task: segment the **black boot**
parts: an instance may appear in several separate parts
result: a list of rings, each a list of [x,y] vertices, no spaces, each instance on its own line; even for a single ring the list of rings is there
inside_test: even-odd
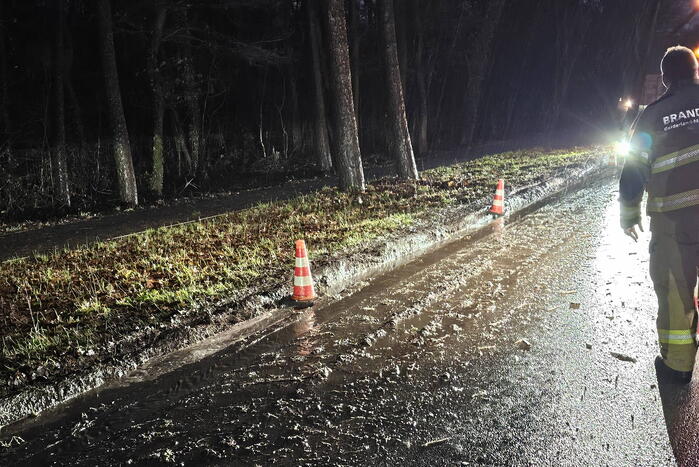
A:
[[[684,372],[675,370],[667,366],[661,356],[657,356],[655,360],[655,368],[659,380],[663,379],[668,382],[686,384],[690,382],[692,378],[692,371]]]

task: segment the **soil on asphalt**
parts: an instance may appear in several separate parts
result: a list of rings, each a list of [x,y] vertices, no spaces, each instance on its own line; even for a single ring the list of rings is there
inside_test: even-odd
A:
[[[696,447],[693,388],[658,384],[652,362],[655,356],[655,300],[648,276],[647,233],[636,245],[619,231],[615,183],[608,180],[560,197],[541,208],[510,221],[497,220],[484,231],[459,240],[413,262],[303,310],[275,328],[236,342],[232,334],[198,344],[140,370],[122,381],[97,390],[1,431],[0,463],[25,465],[168,464],[197,465],[364,465],[370,462],[380,465],[674,465],[673,446],[680,462],[690,462]]]

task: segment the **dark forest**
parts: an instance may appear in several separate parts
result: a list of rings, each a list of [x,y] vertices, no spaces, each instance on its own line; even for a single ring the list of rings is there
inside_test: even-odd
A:
[[[617,102],[622,96],[639,94],[661,2],[654,0],[615,1],[593,0],[347,0],[216,0],[168,1],[4,0],[0,6],[0,210],[5,221],[121,205],[132,206],[169,198],[267,184],[290,177],[338,172],[342,188],[363,189],[362,165],[395,164],[396,174],[408,179],[418,176],[407,147],[419,162],[447,152],[474,153],[486,143],[517,141],[520,146],[586,143],[606,138],[606,132],[618,126]]]

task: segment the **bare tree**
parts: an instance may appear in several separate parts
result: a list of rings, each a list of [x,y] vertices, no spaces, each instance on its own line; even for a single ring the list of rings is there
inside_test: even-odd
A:
[[[417,115],[416,129],[417,137],[417,153],[421,156],[425,156],[428,151],[428,82],[427,71],[425,65],[425,34],[423,21],[419,9],[419,0],[411,0],[411,15],[415,23],[416,38],[415,59],[415,71],[418,97],[419,105]]]
[[[71,202],[67,164],[65,123],[64,78],[64,0],[58,0],[57,5],[58,9],[55,40],[54,45],[54,77],[55,81],[54,90],[55,103],[54,108],[54,130],[55,136],[53,165],[54,173],[54,185],[56,201],[63,207],[70,207]]]
[[[492,54],[493,39],[503,11],[505,0],[487,0],[480,27],[467,52],[468,74],[467,87],[465,95],[465,105],[466,119],[460,144],[470,147],[473,143],[478,120],[478,112],[480,107],[483,83],[489,71]]]
[[[121,202],[133,206],[138,205],[138,196],[128,132],[123,109],[117,68],[112,25],[112,17],[110,0],[96,0],[99,25],[99,32],[101,47],[101,53],[106,95],[113,139],[113,151],[116,167],[120,198]]]
[[[0,100],[0,123],[2,126],[2,140],[6,146],[0,150],[4,152],[6,157],[4,159],[9,163],[12,158],[12,146],[11,137],[12,129],[9,114],[8,74],[7,51],[5,38],[6,34],[5,27],[3,23],[5,20],[2,9],[2,2],[0,2]],[[0,161],[4,158],[0,155]]]
[[[198,88],[198,81],[195,74],[194,58],[192,52],[192,47],[190,37],[190,20],[186,7],[180,11],[179,17],[183,31],[183,42],[181,52],[183,56],[183,76],[185,84],[185,94],[187,113],[187,133],[189,144],[189,148],[193,166],[193,175],[201,174],[205,179],[207,174],[206,165],[201,162],[201,125],[200,92]]]
[[[404,179],[419,179],[412,147],[405,110],[405,106],[396,39],[394,7],[393,0],[378,0],[381,18],[381,31],[383,43],[386,86],[388,93],[388,109],[391,144],[387,145],[394,151],[393,157],[396,162],[399,176]]]
[[[165,108],[163,94],[162,78],[159,71],[158,58],[165,23],[167,15],[167,9],[162,3],[155,5],[154,19],[147,58],[147,69],[151,87],[153,108],[153,127],[151,149],[151,170],[149,182],[149,190],[158,197],[162,197],[163,187],[164,165],[164,147],[163,143],[164,133],[164,112]]]
[[[361,121],[360,100],[361,96],[359,86],[361,71],[361,65],[360,58],[361,54],[360,13],[358,0],[350,0],[350,37],[351,43],[350,50],[350,54],[352,73],[352,89],[358,130],[361,131]]]
[[[353,100],[351,71],[348,47],[346,21],[343,0],[327,0],[325,17],[329,36],[328,41],[331,85],[334,108],[335,126],[335,136],[333,140],[334,154],[334,164],[340,177],[340,189],[354,191],[363,191],[365,187],[364,175],[359,145],[356,119]]]
[[[64,81],[64,85],[68,104],[72,116],[75,134],[79,143],[79,153],[78,158],[82,161],[87,149],[86,135],[81,106],[78,99],[73,80],[72,72],[74,59],[74,51],[72,35],[69,31],[65,31],[65,44]]]
[[[584,40],[592,19],[591,6],[580,0],[572,0],[573,5],[568,1],[551,0],[554,13],[555,40],[554,38],[555,64],[553,76],[553,92],[551,98],[551,105],[546,125],[546,133],[550,135],[553,131],[560,117],[563,105],[567,97],[571,78],[585,44]]]
[[[641,95],[644,82],[648,62],[651,56],[653,44],[653,35],[656,30],[663,4],[663,0],[651,0],[647,6],[648,11],[646,24],[640,34],[645,34],[644,40],[639,40],[636,47],[642,49],[637,53],[639,60],[632,95],[639,96]]]
[[[180,71],[184,85],[184,118],[181,122],[186,133],[187,148],[191,159],[190,175],[207,177],[207,165],[202,163],[201,106],[201,92],[194,62],[194,56],[192,52],[192,43],[195,38],[192,34],[191,19],[187,5],[182,5],[177,9],[173,9],[173,17],[175,25],[178,30],[177,38],[180,67]]]
[[[314,131],[315,142],[314,146],[322,172],[329,172],[332,168],[332,161],[329,143],[326,110],[321,68],[320,42],[320,28],[318,18],[317,0],[306,0],[306,7],[311,48],[315,99],[315,108],[316,114],[314,119],[315,133]]]

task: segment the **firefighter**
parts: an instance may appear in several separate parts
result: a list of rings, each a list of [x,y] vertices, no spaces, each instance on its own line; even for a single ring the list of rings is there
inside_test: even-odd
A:
[[[678,46],[667,49],[660,66],[667,92],[643,111],[633,126],[631,140],[631,151],[624,166],[620,181],[621,227],[634,241],[638,241],[637,227],[642,231],[641,201],[644,191],[648,192],[646,211],[650,218],[650,273],[658,301],[657,325],[660,354],[655,363],[659,375],[683,383],[691,381],[697,347],[696,340],[697,318],[694,297],[699,261],[699,84],[697,72],[698,64],[693,51],[685,47]]]

